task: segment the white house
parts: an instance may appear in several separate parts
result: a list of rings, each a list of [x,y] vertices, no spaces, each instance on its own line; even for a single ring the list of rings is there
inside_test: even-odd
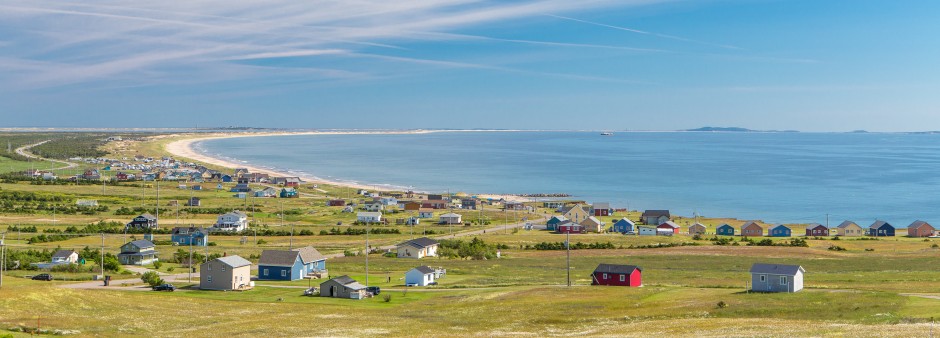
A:
[[[754,263],[749,271],[751,275],[751,290],[761,292],[799,292],[803,287],[803,276],[806,272],[801,266],[797,265]]]
[[[644,236],[653,236],[657,235],[657,228],[652,226],[637,226],[638,232],[639,235]]]
[[[460,214],[452,213],[448,213],[440,216],[439,221],[440,224],[462,224],[462,217]]]
[[[397,257],[402,258],[413,258],[417,259],[430,256],[438,256],[436,254],[439,244],[437,241],[426,237],[422,237],[401,243],[397,245]]]
[[[217,221],[212,227],[212,230],[216,231],[239,232],[247,229],[249,224],[247,215],[240,211],[236,210],[231,212],[218,216]]]
[[[76,206],[92,207],[96,207],[98,206],[98,202],[97,200],[87,199],[80,199],[76,200]]]
[[[357,221],[365,223],[377,223],[382,222],[382,216],[383,216],[381,212],[358,212],[357,215]]]
[[[435,281],[435,270],[427,266],[419,266],[408,271],[405,275],[405,282],[406,286],[426,286]]]
[[[432,218],[434,213],[433,209],[420,209],[418,213],[418,217],[421,218]]]
[[[367,211],[374,212],[381,211],[385,209],[385,205],[378,201],[371,201],[373,202],[369,202],[362,204],[363,209]]]

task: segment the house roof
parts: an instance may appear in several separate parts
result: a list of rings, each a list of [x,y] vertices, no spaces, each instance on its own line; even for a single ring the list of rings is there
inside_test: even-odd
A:
[[[570,212],[572,210],[576,208],[581,209],[583,213],[584,212],[586,213],[581,204],[577,204],[573,206],[563,206],[560,210],[560,211],[562,214],[566,214]]]
[[[129,243],[141,249],[142,249],[155,247],[154,243],[148,240],[144,239],[145,240],[136,240]]]
[[[54,258],[66,258],[70,256],[74,253],[77,253],[73,250],[58,250],[51,256]]]
[[[668,221],[663,223],[656,227],[668,226],[674,229],[679,228],[681,227],[677,224],[671,221]]]
[[[231,267],[235,268],[245,266],[250,266],[251,262],[237,255],[232,255],[234,256],[229,256],[217,258],[218,261]]]
[[[308,263],[327,259],[318,250],[311,246],[307,246],[292,250],[299,252],[302,260],[305,264]]]
[[[790,228],[785,226],[782,224],[777,224],[773,226],[769,229],[772,231],[775,229],[781,228],[781,227],[789,231],[790,230],[791,230]]]
[[[774,274],[781,275],[796,275],[797,272],[806,272],[801,266],[797,265],[768,264],[762,263],[754,263],[750,269],[750,273]]]
[[[404,242],[400,244],[399,245],[399,246],[408,245],[413,245],[420,248],[428,247],[433,245],[437,245],[439,242],[435,240],[426,237],[422,237],[420,238],[419,238]]]
[[[354,290],[362,290],[367,288],[366,286],[361,284],[362,283],[356,282],[354,280],[354,282],[346,284],[344,284],[344,287]]]
[[[593,206],[594,209],[610,209],[610,204],[607,202],[595,202]]]
[[[551,218],[557,220],[558,222],[562,222],[568,220],[565,216],[560,215],[556,215]]]
[[[197,232],[206,233],[206,230],[202,228],[198,227],[191,226],[189,227],[174,227],[171,232],[173,234],[179,234],[183,233],[190,234]]]
[[[889,223],[885,221],[877,220],[868,228],[880,228],[886,225],[893,228],[893,226]]]
[[[729,227],[733,228],[734,227],[730,225],[725,223],[725,224],[720,225],[716,228]]]
[[[807,229],[813,229],[821,227],[828,229],[824,225],[817,223],[811,223],[806,226]]]
[[[753,221],[750,221],[741,226],[742,229],[749,227],[752,225],[756,226],[759,228],[764,229],[760,225]]]
[[[600,263],[594,271],[595,273],[599,272],[604,273],[624,273],[628,274],[636,270],[643,271],[639,266],[631,265],[624,265],[612,264]]]
[[[441,217],[461,217],[461,215],[454,213],[449,213],[445,214],[439,216]]]
[[[588,216],[583,222],[582,220],[582,224],[585,223],[587,223],[589,221],[593,223],[599,225],[604,223],[600,221],[600,220],[593,216]]]
[[[357,217],[381,217],[383,213],[379,212],[358,212],[357,215]]]
[[[846,228],[854,224],[854,225],[858,226],[855,222],[847,220],[836,226],[839,228]]]
[[[913,229],[919,228],[924,225],[925,225],[933,227],[928,223],[924,221],[918,220],[916,221],[915,221],[908,226],[908,228]]]
[[[434,273],[435,270],[427,266],[420,266],[416,267],[412,270],[417,270],[422,273],[425,274],[429,274]]]
[[[703,224],[699,223],[695,223],[691,225],[690,228],[693,227],[700,227],[704,228],[705,226]]]
[[[280,266],[293,266],[293,265],[300,253],[299,251],[289,250],[264,250],[262,253],[258,263],[259,265]]]
[[[642,215],[641,217],[662,217],[660,216],[670,217],[670,213],[669,210],[645,210]]]
[[[149,220],[149,219],[156,220],[156,217],[154,215],[147,213],[145,213],[138,216],[136,217],[141,217],[145,218]]]
[[[625,222],[631,225],[635,225],[636,224],[632,221],[626,218],[621,218],[621,219],[614,223],[616,224],[620,224],[621,222]]]

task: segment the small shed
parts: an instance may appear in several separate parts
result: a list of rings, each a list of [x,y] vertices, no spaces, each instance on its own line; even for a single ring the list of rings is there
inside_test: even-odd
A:
[[[750,269],[751,279],[751,291],[764,292],[796,292],[803,289],[803,278],[805,271],[801,266],[797,265],[767,264],[763,263],[754,263]]]
[[[692,235],[704,235],[706,231],[706,227],[703,224],[699,223],[695,223],[690,226],[689,227],[689,234]]]
[[[640,236],[653,236],[657,235],[657,228],[654,226],[642,225],[638,225],[637,227],[637,231]]]
[[[436,273],[435,275],[435,270],[427,266],[419,266],[406,272],[405,277],[405,282],[406,286],[426,286],[435,281]]]
[[[362,299],[366,297],[366,287],[346,275],[344,275],[326,281],[320,284],[320,296],[325,297],[356,299]]]

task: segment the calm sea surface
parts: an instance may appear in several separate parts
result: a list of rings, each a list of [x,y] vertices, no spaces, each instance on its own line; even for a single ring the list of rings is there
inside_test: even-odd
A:
[[[610,202],[614,207],[637,209],[669,209],[681,215],[725,216],[785,223],[825,222],[827,212],[833,226],[848,218],[866,226],[878,218],[902,227],[917,219],[940,223],[940,135],[916,134],[758,133],[702,133],[696,132],[626,133],[604,136],[591,132],[447,132],[441,133],[398,135],[316,135],[257,137],[210,140],[198,143],[195,149],[206,154],[275,169],[286,170],[332,180],[380,186],[393,186],[433,192],[508,193],[568,193],[586,201]]]

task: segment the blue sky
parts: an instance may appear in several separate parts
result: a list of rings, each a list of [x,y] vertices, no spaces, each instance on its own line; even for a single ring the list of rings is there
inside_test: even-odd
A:
[[[940,130],[940,19],[940,2],[927,0],[887,1],[763,0],[621,1],[476,1],[472,0],[346,1],[207,1],[163,2],[97,1],[90,3],[0,0],[0,127],[151,127],[236,126],[307,128],[483,128],[630,130],[668,130],[713,126],[830,131],[866,130],[883,131]]]

